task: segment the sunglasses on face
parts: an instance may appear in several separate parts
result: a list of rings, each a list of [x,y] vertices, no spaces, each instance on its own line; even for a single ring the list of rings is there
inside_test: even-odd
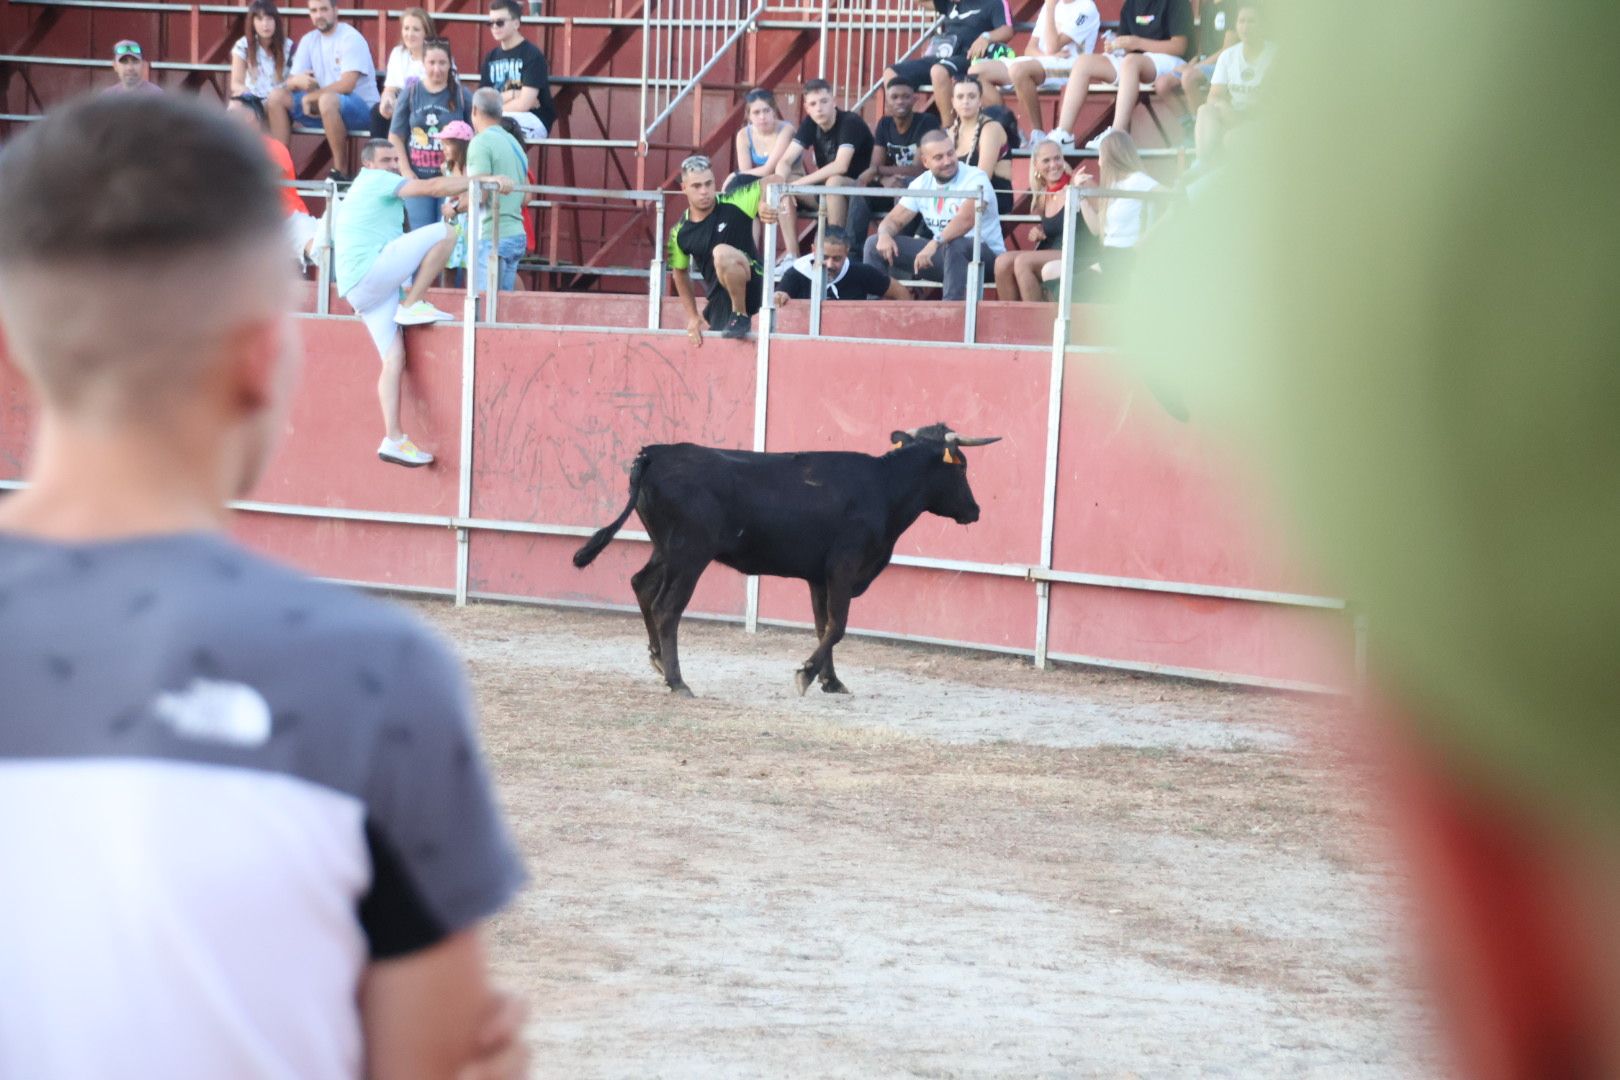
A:
[[[503,17],[492,18],[489,23],[492,28],[499,29],[505,27],[509,22],[514,21]]]

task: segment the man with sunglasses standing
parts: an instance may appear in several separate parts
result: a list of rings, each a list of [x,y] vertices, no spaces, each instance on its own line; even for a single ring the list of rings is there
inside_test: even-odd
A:
[[[118,78],[118,82],[105,89],[104,93],[146,92],[161,91],[161,87],[148,79],[148,67],[139,44],[135,41],[126,39],[118,42],[114,47],[114,71]]]
[[[546,58],[541,49],[523,37],[520,20],[522,11],[518,0],[493,0],[490,6],[490,28],[497,45],[485,57],[481,67],[481,85],[501,91],[504,114],[517,121],[527,140],[544,140],[556,122],[556,111],[549,84],[549,71]]]

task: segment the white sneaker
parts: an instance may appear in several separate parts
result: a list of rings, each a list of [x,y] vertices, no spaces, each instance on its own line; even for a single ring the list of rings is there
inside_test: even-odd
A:
[[[434,461],[433,455],[420,449],[407,436],[403,436],[396,441],[385,437],[378,449],[378,455],[383,461],[411,468],[426,466]]]
[[[1091,150],[1098,150],[1102,141],[1105,137],[1114,131],[1111,125],[1086,143],[1086,149]]]
[[[1047,138],[1060,144],[1071,145],[1074,143],[1074,137],[1072,133],[1064,129],[1056,128],[1045,134]]]
[[[395,314],[395,322],[401,326],[422,325],[436,322],[453,320],[456,316],[435,307],[426,301],[419,301],[408,307],[403,307]]]
[[[1038,128],[1035,128],[1030,131],[1027,144],[1031,147],[1039,146],[1039,144],[1049,138],[1055,139],[1055,132],[1050,134]]]
[[[794,256],[783,254],[778,260],[774,268],[773,278],[778,279],[788,270],[792,268],[796,260]]]

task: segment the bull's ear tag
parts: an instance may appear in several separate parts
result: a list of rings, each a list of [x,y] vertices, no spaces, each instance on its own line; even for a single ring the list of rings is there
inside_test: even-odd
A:
[[[891,451],[902,449],[905,443],[899,440],[895,440],[891,446]]]
[[[964,459],[951,447],[947,447],[944,452],[943,459],[945,463],[955,465],[964,463]]]

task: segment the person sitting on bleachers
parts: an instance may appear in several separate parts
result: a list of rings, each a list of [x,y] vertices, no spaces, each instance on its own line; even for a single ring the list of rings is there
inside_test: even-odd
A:
[[[443,39],[432,39],[424,49],[424,78],[410,83],[397,102],[388,137],[399,151],[401,173],[408,178],[430,179],[442,175],[444,155],[439,140],[439,132],[454,120],[470,120],[468,95],[453,76],[449,44]],[[441,217],[439,200],[430,196],[419,195],[404,198],[408,229],[416,229],[437,221]]]
[[[517,0],[491,0],[489,24],[497,46],[485,55],[481,70],[481,86],[494,88],[502,93],[504,114],[515,120],[528,140],[545,140],[551,132],[558,118],[550,87],[548,62],[542,50],[523,36],[521,24],[522,8]]]
[[[1194,127],[1194,117],[1204,102],[1218,57],[1223,51],[1237,42],[1235,19],[1230,17],[1235,4],[1230,0],[1198,0],[1196,38],[1197,42],[1194,59],[1155,81],[1155,93],[1167,112],[1183,126],[1190,140]]]
[[[399,18],[400,43],[391,50],[386,64],[383,88],[375,111],[381,124],[373,123],[372,132],[376,137],[387,137],[398,99],[412,81],[421,79],[424,74],[424,59],[426,42],[437,35],[432,18],[422,7],[411,7],[401,12]]]
[[[994,115],[983,107],[982,90],[977,80],[970,77],[957,81],[952,94],[954,119],[948,130],[955,143],[957,157],[965,164],[983,169],[990,177],[992,185],[998,192],[997,204],[1000,214],[1010,213],[1012,208],[1011,154],[1018,144],[1016,122],[1005,108],[997,108]]]
[[[980,59],[1010,59],[1016,54],[1006,43],[1013,37],[1014,26],[1005,0],[952,0],[947,8],[942,0],[918,0],[925,4],[931,3],[945,19],[939,31],[927,44],[923,58],[896,62],[884,71],[884,85],[900,80],[916,89],[932,86],[934,106],[944,127],[953,121],[951,94],[953,84],[968,74],[970,63]]]
[[[161,87],[148,79],[149,69],[140,45],[135,41],[125,39],[114,45],[113,69],[118,81],[105,89],[102,93],[146,92],[161,91]]]
[[[851,234],[841,227],[829,225],[823,231],[821,249],[825,279],[825,298],[829,300],[865,300],[874,299],[907,300],[913,298],[907,288],[875,265],[853,260],[849,257],[853,246]],[[796,260],[780,279],[774,296],[775,306],[782,307],[791,299],[808,300],[811,296],[815,270],[813,256],[807,255]]]
[[[1144,234],[1156,208],[1146,200],[1131,198],[1107,198],[1088,196],[1080,199],[1080,209],[1088,231],[1101,240],[1101,249],[1095,264],[1101,276],[1101,289],[1094,287],[1082,291],[1117,296],[1135,263],[1135,248]],[[1153,192],[1161,187],[1145,170],[1136,144],[1128,133],[1117,129],[1105,134],[1100,141],[1098,162],[1099,174],[1095,180],[1083,166],[1075,171],[1071,182],[1076,186],[1135,192]],[[1061,263],[1050,263],[1041,269],[1043,278],[1061,269]],[[1078,261],[1081,253],[1077,251],[1069,255]]]
[[[308,0],[308,14],[314,28],[301,37],[292,60],[292,73],[283,85],[273,91],[266,104],[266,110],[287,112],[295,122],[312,123],[318,119],[331,152],[333,178],[348,180],[348,131],[369,131],[372,107],[379,99],[370,47],[360,32],[338,19],[332,0]]]
[[[801,157],[805,149],[811,148],[816,167],[798,182],[807,185],[853,186],[870,166],[874,144],[872,131],[858,114],[836,108],[833,87],[826,80],[815,79],[805,82],[803,102],[806,114],[787,150],[786,160],[792,161]],[[848,218],[848,199],[842,196],[827,195],[827,219],[830,224],[844,225]],[[803,195],[800,202],[813,212],[816,199]]]
[[[1033,246],[1032,250],[1008,251],[995,260],[996,295],[999,300],[1034,302],[1044,300],[1041,268],[1063,257],[1064,210],[1066,191],[1072,178],[1061,145],[1046,138],[1036,145],[1030,159],[1031,212],[1042,219],[1028,227],[1026,238]]]
[[[769,175],[793,176],[786,168],[789,149],[795,134],[795,126],[781,116],[774,94],[769,88],[755,87],[746,94],[744,100],[745,123],[733,139],[738,169],[727,177],[724,187],[729,191]]]
[[[753,239],[754,220],[776,221],[777,209],[762,198],[766,187],[783,182],[780,176],[766,176],[733,192],[719,193],[709,157],[692,154],[681,163],[680,176],[687,207],[669,233],[666,254],[674,289],[688,316],[686,330],[693,347],[701,347],[703,323],[726,339],[741,340],[749,337],[752,316],[763,306],[763,271]],[[699,314],[689,278],[694,267],[705,282],[706,304],[703,314]]]
[[[1275,44],[1268,40],[1257,3],[1253,0],[1242,0],[1237,11],[1236,26],[1240,43],[1222,53],[1215,68],[1208,102],[1199,109],[1196,124],[1196,144],[1200,163],[1214,162],[1227,133],[1250,117],[1255,92],[1267,73],[1275,54]]]
[[[301,272],[314,261],[319,222],[308,212],[308,207],[298,190],[286,183],[296,181],[297,177],[289,150],[284,143],[267,133],[264,116],[247,107],[227,109],[227,113],[237,118],[260,138],[283,184],[280,189],[287,223],[287,236],[291,252]]]
[[[892,81],[884,88],[885,114],[878,122],[874,131],[874,146],[871,166],[857,180],[858,186],[901,189],[922,172],[917,153],[917,144],[923,134],[941,127],[934,113],[915,111],[917,91],[904,82]],[[894,206],[894,198],[858,197],[853,200],[849,214],[848,229],[859,250],[864,245],[871,217],[887,214]]]
[[[272,93],[284,83],[289,74],[292,56],[289,39],[281,14],[273,0],[252,0],[245,18],[247,32],[233,46],[231,52],[230,96],[227,106],[230,111],[249,110],[268,127],[272,136],[286,143],[290,134],[291,119],[285,110],[268,110],[265,105]]]
[[[725,192],[733,192],[765,176],[780,175],[792,182],[803,174],[802,155],[790,156],[789,149],[796,129],[792,123],[782,118],[773,92],[765,87],[754,87],[744,97],[744,107],[746,122],[734,138],[737,169],[727,177],[724,187]],[[785,258],[795,258],[798,253],[798,238],[792,200],[783,200],[780,236]],[[756,246],[759,238],[756,224]]]
[[[1117,86],[1112,125],[1087,143],[1088,148],[1097,149],[1110,130],[1128,131],[1143,84],[1149,85],[1180,67],[1190,47],[1194,27],[1189,0],[1124,0],[1119,23],[1122,33],[1112,40],[1109,53],[1081,57],[1073,66],[1061,101],[1058,125],[1048,136],[1064,144],[1074,142],[1073,129],[1094,81]]]
[[[864,261],[942,283],[944,300],[965,300],[972,259],[975,205],[978,201],[981,259],[998,257],[1005,252],[995,191],[985,171],[958,161],[954,141],[946,132],[937,130],[926,133],[919,142],[919,151],[925,171],[908,185],[908,192],[879,224],[876,235],[865,244]],[[902,230],[920,214],[929,236],[900,236]],[[979,189],[983,202],[965,196],[943,197],[934,194],[943,189]]]
[[[1043,122],[1038,93],[1048,78],[1068,76],[1078,58],[1093,53],[1101,22],[1095,0],[1044,0],[1024,56],[1007,60],[977,60],[968,69],[982,85],[987,103],[999,104],[1001,86],[1012,85],[1031,131],[1031,144],[1041,142]]]

